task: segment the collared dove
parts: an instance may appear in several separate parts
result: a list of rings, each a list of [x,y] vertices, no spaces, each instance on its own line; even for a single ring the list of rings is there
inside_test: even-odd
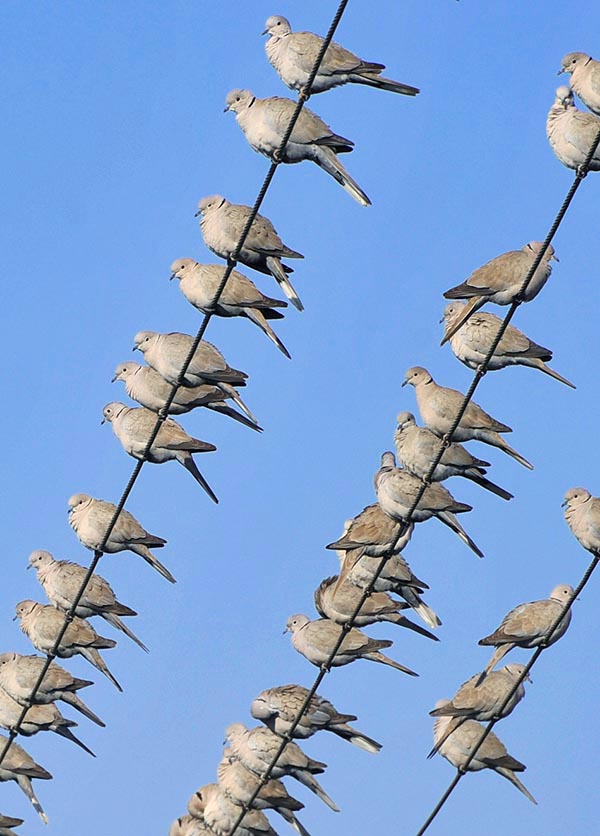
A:
[[[233,723],[226,728],[225,735],[231,754],[247,769],[261,777],[272,762],[282,743],[281,737],[267,728],[263,727],[248,728],[241,723]],[[296,743],[289,742],[277,759],[269,775],[277,779],[287,776],[293,777],[309,789],[336,813],[339,809],[313,776],[325,772],[326,764],[314,760],[308,757]]]
[[[283,16],[271,16],[266,20],[264,33],[270,36],[265,45],[267,57],[281,79],[290,89],[300,90],[306,85],[323,44],[323,38],[311,32],[292,32],[289,21]],[[418,95],[420,89],[381,76],[381,72],[385,69],[385,65],[365,61],[335,42],[331,42],[324,55],[310,90],[310,94],[322,92],[347,83],[356,83],[411,96]]]
[[[590,110],[600,117],[600,63],[585,53],[579,52],[574,52],[563,56],[561,68],[557,74],[570,73],[570,87],[586,106]]]
[[[12,741],[0,765],[0,781],[5,782],[13,780],[27,797],[44,823],[48,824],[48,819],[34,791],[31,783],[33,779],[48,780],[52,779],[52,774],[38,764],[18,743]],[[0,735],[0,751],[4,750],[7,740],[4,736]]]
[[[503,321],[493,314],[479,313],[472,315],[466,323],[457,331],[454,327],[463,314],[465,304],[458,302],[451,302],[444,308],[443,317],[445,324],[445,337],[452,329],[454,333],[449,340],[454,355],[469,368],[477,369],[481,366],[499,331]],[[535,343],[516,327],[509,324],[487,365],[489,371],[499,370],[512,365],[520,365],[535,368],[572,388],[577,387],[543,362],[552,360],[552,351]]]
[[[397,458],[401,465],[419,478],[425,478],[429,471],[442,446],[440,438],[428,428],[417,426],[414,415],[409,412],[402,412],[397,415],[397,425],[394,436]],[[444,449],[442,456],[431,477],[433,481],[442,481],[453,476],[461,476],[470,480],[487,490],[506,500],[512,499],[513,495],[489,480],[485,476],[489,462],[478,459],[471,455],[468,450],[455,441]]]
[[[74,616],[61,639],[55,654],[60,658],[68,658],[79,654],[107,677],[118,690],[122,691],[121,686],[111,673],[99,653],[99,649],[110,649],[116,646],[116,641],[98,635],[86,620]],[[53,606],[40,604],[28,599],[17,603],[15,618],[20,620],[21,629],[28,637],[36,649],[47,654],[52,652],[58,634],[65,622],[65,615]]]
[[[190,258],[180,258],[171,264],[171,279],[178,279],[180,288],[184,296],[196,309],[205,314],[212,311],[216,316],[229,317],[243,316],[247,318],[261,329],[286,357],[292,359],[288,351],[266,320],[283,318],[283,314],[274,309],[278,307],[287,307],[287,303],[264,295],[247,277],[235,270],[232,271],[214,309],[212,303],[227,267],[217,264],[201,264]]]
[[[79,493],[71,496],[68,502],[69,523],[84,546],[93,551],[98,551],[118,507],[110,502],[92,497],[86,494]],[[167,541],[146,531],[130,512],[124,509],[120,513],[103,549],[106,554],[129,550],[140,556],[151,566],[170,582],[175,583],[175,578],[151,553],[149,547],[156,548],[163,547]]]
[[[572,533],[582,546],[596,556],[600,556],[600,498],[592,496],[589,491],[581,487],[575,487],[566,492],[562,506],[565,510],[565,519]]]
[[[517,296],[524,281],[543,247],[543,242],[531,241],[519,250],[511,251],[501,254],[475,270],[464,282],[450,289],[443,294],[446,299],[467,299],[461,314],[451,328],[447,330],[441,343],[442,345],[478,310],[487,302],[503,306],[511,304]],[[549,244],[540,263],[533,274],[523,295],[523,301],[527,302],[533,300],[544,286],[552,270],[551,259],[558,261],[553,246]]]
[[[342,537],[336,541],[327,545],[327,549],[344,551],[361,549],[361,553],[369,556],[378,557],[388,553],[392,548],[394,554],[401,552],[410,540],[414,529],[413,522],[407,526],[393,519],[382,510],[380,505],[376,503],[365,507],[357,516],[347,522]],[[405,530],[400,538],[398,537],[403,526]]]
[[[315,163],[338,182],[347,193],[363,206],[371,205],[370,199],[339,161],[337,154],[351,152],[354,145],[352,141],[334,133],[331,128],[316,114],[304,106],[300,113],[280,158],[281,162],[292,164],[308,160]],[[283,139],[296,107],[296,101],[281,97],[257,98],[249,90],[235,89],[227,94],[225,111],[232,111],[250,146],[255,150],[273,161]]]
[[[285,245],[269,219],[257,213],[236,260],[261,273],[273,276],[288,299],[298,310],[303,311],[303,304],[287,276],[294,270],[280,260],[284,258],[305,258],[302,254]],[[205,245],[217,255],[225,259],[230,259],[235,251],[252,211],[252,207],[241,204],[233,204],[221,195],[212,195],[202,198],[199,202],[196,217],[201,215],[200,226]]]
[[[169,830],[169,836],[205,836],[213,836],[213,832],[204,821],[192,815],[186,814],[176,819],[172,824]]]
[[[8,693],[20,706],[25,706],[32,697],[32,691],[47,661],[45,657],[6,652],[0,655],[0,687]],[[63,700],[99,726],[105,727],[105,723],[93,712],[86,705],[77,694],[77,690],[95,684],[91,681],[77,678],[53,661],[50,665],[32,700],[34,704],[50,704],[57,700]]]
[[[27,711],[23,720],[19,726],[19,733],[29,737],[43,731],[51,731],[73,742],[89,754],[95,758],[93,751],[89,748],[72,733],[71,728],[78,727],[77,723],[64,717],[54,703],[43,705],[33,705]],[[0,687],[0,727],[10,732],[16,728],[23,709],[20,705]],[[4,762],[0,767],[0,776],[4,766]]]
[[[87,568],[71,561],[54,559],[51,553],[44,550],[36,550],[30,554],[28,567],[36,570],[38,579],[52,605],[66,613],[71,608],[87,574]],[[115,628],[121,631],[148,653],[148,649],[141,641],[122,621],[120,617],[137,616],[136,612],[118,601],[108,582],[100,575],[92,574],[73,614],[84,619],[98,615],[103,618]]]
[[[388,665],[411,676],[419,676],[415,672],[379,652],[382,648],[392,647],[393,641],[372,639],[356,628],[352,628],[346,633],[339,649],[329,663],[329,657],[344,628],[327,619],[310,620],[305,614],[295,614],[288,618],[285,632],[291,632],[292,646],[310,662],[315,666],[320,667],[327,664],[331,667],[343,666],[359,659],[363,659]]]
[[[461,685],[453,699],[429,712],[431,717],[448,716],[456,718],[457,722],[448,729],[445,736],[441,736],[427,757],[432,757],[440,748],[445,739],[451,735],[465,720],[471,719],[481,721],[506,718],[525,695],[524,685],[521,681],[500,714],[501,707],[523,674],[526,666],[512,663],[496,671],[490,672],[480,683],[480,674],[475,675]],[[527,674],[524,679],[531,681]]]
[[[128,396],[143,406],[157,413],[163,408],[173,388],[159,373],[149,366],[144,366],[131,360],[117,365],[112,381],[123,381]],[[169,414],[174,415],[184,414],[197,407],[205,407],[228,416],[254,430],[261,432],[262,429],[255,420],[251,420],[224,402],[232,396],[223,392],[218,386],[211,384],[203,384],[196,387],[179,387],[169,408]],[[235,396],[239,398],[237,391]]]
[[[394,454],[388,450],[382,455],[381,466],[375,475],[375,489],[379,503],[384,511],[397,520],[406,520],[409,511],[423,485],[420,479],[405,470],[396,467]],[[427,487],[412,514],[411,521],[422,522],[435,517],[455,532],[479,557],[484,557],[482,552],[462,527],[454,515],[472,510],[472,506],[458,502],[441,484],[435,483]]]
[[[213,783],[202,786],[192,797],[188,805],[191,814],[196,816],[200,814],[216,836],[229,836],[231,831],[241,812],[241,806],[235,803],[220,789],[218,784]],[[271,826],[264,813],[256,809],[251,809],[244,814],[242,821],[236,831],[237,836],[277,836],[276,832]]]
[[[181,426],[171,418],[167,418],[160,426],[158,433],[145,457],[144,456],[148,441],[158,421],[156,414],[143,407],[135,407],[131,408],[120,402],[111,402],[103,407],[103,423],[109,422],[115,434],[128,454],[134,458],[156,464],[160,464],[173,460],[178,462],[188,471],[214,502],[218,504],[218,499],[196,466],[192,453],[212,452],[216,450],[215,445],[189,436]]]
[[[216,347],[205,340],[201,340],[188,366],[182,385],[191,388],[204,384],[215,384],[227,397],[231,397],[252,422],[255,418],[242,400],[234,386],[245,386],[247,377],[245,373],[229,366],[224,357]],[[148,364],[170,384],[175,385],[185,362],[193,346],[194,339],[191,335],[175,332],[162,334],[151,331],[143,331],[136,334],[134,340],[134,350],[140,350]]]
[[[349,725],[351,721],[358,720],[355,715],[339,713],[332,703],[315,693],[310,699],[292,734],[294,739],[306,739],[312,736],[318,731],[328,731],[370,753],[377,753],[382,749],[381,744]],[[293,723],[307,700],[310,692],[305,687],[295,684],[288,684],[263,690],[251,703],[250,711],[253,718],[260,720],[269,728],[279,735],[289,734]]]
[[[556,91],[555,100],[547,116],[546,131],[551,148],[555,155],[562,164],[571,169],[578,170],[583,164],[600,130],[600,118],[589,113],[579,111],[574,103],[573,91],[567,86],[560,86]],[[587,169],[592,172],[600,170],[600,147],[597,147]]]
[[[407,370],[402,386],[411,384],[414,388],[418,405],[424,424],[441,438],[449,432],[464,400],[464,395],[456,389],[439,386],[425,368],[417,366]],[[476,440],[498,448],[532,471],[533,465],[506,443],[499,434],[512,432],[511,428],[495,419],[487,413],[474,401],[470,401],[453,435],[453,440],[459,442]]]
[[[568,602],[572,599],[575,590],[569,585],[563,584],[557,586],[552,590],[548,599],[541,600],[522,604],[513,609],[505,616],[500,625],[493,633],[479,640],[478,644],[482,646],[494,646],[496,650],[481,676],[482,680],[504,656],[515,647],[530,649],[536,648],[543,644],[550,629],[560,616]],[[571,621],[571,608],[560,621],[551,638],[547,639],[546,646],[552,645],[564,635]]]
[[[438,752],[455,767],[459,770],[476,771],[491,769],[514,784],[531,802],[538,804],[514,773],[523,772],[527,767],[508,754],[508,750],[492,730],[478,747],[477,745],[484,733],[484,726],[473,720],[465,720],[455,732],[451,729],[457,724],[454,718],[446,716],[437,716],[434,722],[434,744],[443,739]],[[436,704],[437,709],[449,704],[449,700],[439,700]],[[476,745],[478,750],[466,768],[466,764]]]
[[[0,836],[17,836],[14,831],[9,828],[17,827],[25,821],[23,819],[7,816],[0,813]]]

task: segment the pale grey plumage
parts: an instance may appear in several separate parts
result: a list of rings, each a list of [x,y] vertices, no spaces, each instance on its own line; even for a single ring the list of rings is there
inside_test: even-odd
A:
[[[19,787],[26,796],[44,823],[48,824],[48,819],[34,791],[31,783],[33,779],[48,780],[52,779],[52,774],[38,764],[18,743],[12,742],[8,748],[0,767],[0,782],[15,781]],[[0,747],[3,752],[7,740],[4,736],[0,735]]]
[[[564,56],[559,74],[565,72],[570,74],[570,86],[589,110],[600,117],[600,62],[581,52],[573,52]]]
[[[353,550],[360,549],[362,553],[368,556],[378,557],[391,551],[395,554],[400,553],[410,540],[414,529],[414,524],[405,525],[393,519],[382,510],[379,504],[375,503],[366,507],[355,517],[347,522],[342,537],[336,541],[327,545],[326,549],[337,550]],[[405,529],[400,537],[400,530]]]
[[[169,836],[213,836],[213,832],[203,820],[189,814],[186,814],[174,820],[169,830]]]
[[[229,836],[234,824],[237,820],[241,811],[241,806],[235,803],[219,788],[218,784],[213,783],[202,786],[191,798],[188,807],[193,815],[201,815],[216,836]],[[239,836],[277,836],[276,832],[271,826],[265,815],[260,810],[252,809],[244,815],[241,823],[236,832]]]
[[[586,488],[576,487],[568,490],[561,506],[565,508],[565,519],[571,531],[583,548],[600,557],[600,498],[592,496]]]
[[[554,102],[548,114],[546,125],[546,132],[551,147],[555,155],[562,164],[571,169],[577,170],[583,165],[600,129],[600,118],[587,112],[579,111],[575,105],[572,90],[567,86],[562,86],[557,89]],[[594,172],[600,170],[600,147],[597,147],[587,169]]]

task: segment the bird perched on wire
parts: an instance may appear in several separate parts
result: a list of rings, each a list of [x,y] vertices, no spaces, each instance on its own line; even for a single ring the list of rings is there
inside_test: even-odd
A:
[[[595,114],[600,116],[600,62],[583,52],[574,52],[563,56],[561,68],[557,74],[567,73],[571,75],[570,82],[571,88],[586,106]]]
[[[16,782],[19,787],[29,800],[43,822],[47,825],[48,819],[34,791],[31,783],[33,779],[44,780],[52,779],[51,773],[37,763],[20,745],[13,741],[8,747],[0,766],[0,782],[6,782],[12,780]],[[8,739],[0,734],[0,745],[3,751]]]
[[[567,167],[578,171],[583,165],[600,130],[600,117],[578,110],[574,102],[573,91],[567,86],[560,86],[556,91],[555,99],[547,117],[546,132],[551,147],[555,155],[561,163]],[[600,171],[600,147],[597,146],[588,166],[589,171]]]
[[[600,558],[600,498],[592,496],[586,488],[576,487],[567,491],[562,506],[565,510],[565,519],[571,531],[581,545],[595,556]]]

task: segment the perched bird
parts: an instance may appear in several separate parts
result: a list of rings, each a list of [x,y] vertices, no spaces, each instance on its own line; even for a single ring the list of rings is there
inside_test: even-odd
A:
[[[394,436],[397,458],[401,465],[419,478],[426,478],[434,461],[440,451],[442,442],[429,428],[417,426],[414,415],[409,412],[402,412],[397,417],[397,426]],[[470,480],[489,491],[506,500],[511,500],[514,496],[485,477],[485,468],[489,466],[489,462],[478,459],[471,455],[468,450],[455,441],[444,449],[440,460],[430,478],[434,481],[442,481],[453,476],[461,476]]]
[[[171,279],[179,279],[182,294],[196,309],[205,314],[211,312],[218,316],[227,317],[243,316],[247,318],[261,329],[274,343],[285,356],[291,359],[289,352],[270,326],[267,319],[282,319],[284,315],[274,308],[287,307],[287,303],[264,295],[247,277],[235,270],[231,272],[215,307],[212,303],[226,270],[225,266],[217,264],[201,264],[190,258],[181,258],[171,264]]]
[[[99,551],[109,526],[117,510],[117,506],[110,502],[94,498],[86,494],[80,493],[71,496],[68,503],[69,523],[84,546],[93,551]],[[146,531],[129,511],[122,509],[103,548],[104,553],[113,553],[129,550],[140,556],[151,566],[170,582],[175,583],[175,578],[152,554],[149,547],[156,548],[163,547],[167,541]]]
[[[565,519],[571,531],[581,545],[595,556],[600,556],[600,498],[592,496],[586,488],[576,487],[568,490],[561,506],[565,508]]]
[[[388,451],[382,455],[381,466],[374,478],[376,494],[382,509],[396,520],[405,520],[423,484],[420,479],[407,471],[396,467],[394,454]],[[455,532],[479,557],[484,557],[482,552],[462,527],[454,515],[472,510],[472,506],[457,501],[442,485],[435,483],[425,488],[423,494],[411,516],[411,521],[422,522],[435,517]]]
[[[449,340],[468,319],[487,302],[503,306],[511,304],[517,297],[525,280],[544,246],[543,242],[531,241],[519,250],[510,251],[496,257],[477,269],[462,283],[450,289],[443,294],[448,300],[463,299],[467,301],[452,327],[447,329],[441,344]],[[552,270],[551,259],[558,261],[552,246],[548,245],[537,268],[531,277],[522,298],[526,302],[533,300],[544,286]]]
[[[283,151],[277,159],[284,163],[294,164],[307,160],[311,160],[337,181],[350,196],[363,206],[371,205],[371,200],[339,161],[337,154],[351,152],[354,145],[352,141],[334,133],[331,129],[317,114],[305,107],[300,112]],[[274,162],[296,108],[296,101],[281,97],[257,98],[248,90],[234,89],[227,95],[225,111],[232,111],[250,146]]]
[[[33,779],[46,780],[52,779],[52,774],[38,764],[18,743],[12,742],[8,748],[0,765],[0,782],[15,781],[19,787],[27,797],[43,822],[47,825],[48,819],[34,791],[31,783]],[[0,735],[0,751],[3,751],[8,739]]]
[[[87,574],[87,568],[71,561],[55,560],[50,552],[38,549],[30,554],[28,567],[36,570],[38,579],[52,605],[66,613],[72,606],[76,597],[80,590]],[[74,612],[77,617],[85,619],[98,615],[126,635],[148,653],[148,649],[140,640],[122,621],[120,617],[137,616],[137,612],[117,601],[115,594],[107,581],[94,572],[87,583]]]
[[[342,537],[336,541],[327,545],[325,548],[338,551],[360,550],[362,554],[374,557],[379,557],[391,551],[395,554],[400,553],[409,542],[414,529],[414,523],[407,525],[393,519],[382,510],[380,504],[376,503],[364,508],[356,517],[346,522]],[[398,535],[404,529],[401,537]]]
[[[310,32],[292,32],[289,21],[283,16],[271,16],[266,20],[264,33],[270,36],[265,45],[267,57],[281,79],[290,89],[299,90],[306,85],[323,44],[323,38]],[[386,65],[364,61],[336,42],[331,42],[324,55],[310,90],[310,94],[322,92],[347,83],[356,83],[415,97],[420,92],[417,88],[385,78],[381,74]]]
[[[172,824],[169,830],[169,836],[213,836],[213,832],[203,820],[188,814],[177,818]]]
[[[326,619],[310,620],[306,615],[296,614],[288,618],[285,632],[291,632],[292,646],[316,667],[326,665],[333,667],[344,666],[360,658],[388,665],[412,676],[419,676],[414,671],[405,667],[379,652],[383,648],[392,647],[393,641],[372,639],[356,628],[349,629],[330,663],[329,658],[342,632],[342,627]]]
[[[570,82],[571,88],[586,106],[590,110],[600,117],[600,62],[581,52],[574,52],[563,56],[561,68],[557,74],[567,73],[571,75]]]
[[[452,730],[457,721],[449,716],[437,716],[434,722],[434,741],[436,745],[443,739],[438,751],[447,760],[459,770],[476,771],[491,769],[514,784],[532,803],[538,804],[514,773],[523,771],[527,768],[509,754],[506,748],[492,730],[478,747],[477,745],[484,732],[484,726],[473,720],[467,720],[461,723],[459,728]],[[449,704],[450,700],[439,700],[436,704],[436,708],[441,708]],[[476,746],[477,750],[467,767],[467,762]]]
[[[0,814],[0,836],[17,836],[11,828],[13,827],[17,827],[22,824],[24,820],[19,818],[12,817]]]
[[[452,302],[444,308],[445,335],[454,330],[453,336],[449,340],[454,355],[469,368],[476,369],[482,364],[492,345],[502,324],[502,320],[493,314],[479,313],[472,315],[466,323],[457,331],[454,327],[458,319],[462,317],[465,305],[459,302]],[[576,388],[572,383],[552,369],[544,361],[552,360],[552,351],[535,343],[516,327],[508,325],[499,343],[496,347],[488,363],[488,370],[498,370],[511,365],[521,365],[535,368],[572,388]]]
[[[32,699],[32,691],[46,665],[47,657],[6,652],[0,655],[0,687],[22,706],[29,704],[30,697],[35,704],[50,704],[59,699],[70,705],[99,726],[105,727],[105,723],[93,712],[88,707],[76,693],[80,689],[93,685],[92,681],[76,678],[68,671],[52,661]]]
[[[340,714],[330,701],[315,694],[308,699],[309,691],[304,686],[289,684],[263,690],[251,703],[250,711],[253,718],[260,720],[270,729],[279,735],[291,734],[295,739],[306,739],[312,736],[318,731],[328,731],[368,752],[376,753],[382,749],[381,744],[349,725],[349,723],[358,719],[354,714]],[[292,733],[292,725],[302,708],[305,708]]]
[[[257,213],[251,225],[237,258],[239,262],[261,273],[273,276],[288,299],[299,311],[303,310],[303,304],[287,276],[294,270],[280,260],[284,258],[305,258],[302,254],[285,245],[269,219]],[[199,202],[196,217],[201,215],[200,226],[205,244],[215,254],[225,259],[232,258],[252,211],[250,206],[239,204],[233,204],[220,195],[213,195],[202,198]]]
[[[151,447],[145,455],[147,445],[158,421],[156,414],[143,407],[131,408],[120,402],[111,402],[103,407],[103,423],[108,422],[127,453],[136,459],[158,464],[173,460],[183,465],[214,502],[218,504],[218,499],[196,466],[192,453],[212,452],[216,450],[215,445],[189,436],[181,426],[171,418],[167,418],[161,425]]]
[[[570,585],[558,585],[552,590],[548,599],[521,604],[509,612],[495,631],[477,642],[482,646],[494,646],[496,650],[480,678],[482,680],[505,655],[515,647],[530,649],[536,648],[545,643],[549,647],[563,636],[571,622],[571,613],[570,609],[560,618],[568,602],[572,600],[574,591]],[[555,624],[557,625],[551,637],[546,640],[549,631]]]
[[[69,658],[78,654],[82,656],[108,678],[118,690],[123,690],[106,665],[99,653],[99,649],[110,649],[116,646],[116,641],[98,635],[86,620],[74,616],[61,639],[55,654],[60,658]],[[21,629],[28,637],[36,649],[47,654],[53,651],[56,639],[65,622],[65,615],[53,606],[40,604],[28,599],[17,603],[15,619],[20,619]]]
[[[425,425],[441,438],[449,432],[464,400],[464,395],[457,390],[438,385],[426,369],[417,366],[407,370],[402,386],[409,385],[414,386],[418,406]],[[506,443],[500,434],[512,432],[511,428],[492,417],[473,401],[470,401],[465,410],[453,435],[453,441],[459,442],[476,440],[498,448],[529,469],[533,469],[533,465]]]
[[[568,86],[562,86],[557,89],[554,102],[548,114],[546,125],[546,132],[551,147],[555,155],[562,164],[571,169],[579,170],[585,161],[600,130],[600,120],[597,116],[578,110],[574,103],[573,93]],[[588,166],[589,171],[600,171],[600,147],[597,147]]]
[[[173,387],[157,372],[149,366],[144,366],[129,360],[117,366],[112,382],[119,380],[124,382],[127,395],[141,405],[157,413],[164,407]],[[262,431],[255,419],[251,420],[226,403],[225,400],[232,397],[214,384],[202,384],[195,387],[178,387],[168,411],[171,415],[184,414],[197,407],[205,407],[228,416],[254,430]],[[239,393],[235,392],[236,398],[239,399]]]
[[[241,812],[241,806],[232,801],[220,788],[218,784],[212,783],[201,787],[192,797],[188,805],[191,814],[195,816],[201,815],[207,824],[216,836],[229,836],[229,835]],[[236,831],[237,836],[277,836],[276,832],[270,825],[268,820],[262,811],[255,809],[250,809],[244,816]]]

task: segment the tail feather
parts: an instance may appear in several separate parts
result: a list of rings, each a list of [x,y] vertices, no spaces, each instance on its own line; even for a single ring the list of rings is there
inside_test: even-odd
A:
[[[452,513],[448,511],[444,511],[442,512],[438,512],[436,516],[445,524],[453,530],[478,557],[483,558],[484,554],[469,536]]]
[[[537,805],[537,801],[512,771],[503,767],[497,767],[495,771],[507,779],[529,799],[533,804]]]
[[[576,389],[576,386],[553,369],[546,365],[543,361],[538,358],[530,358],[529,364],[562,383],[571,388]]]
[[[62,700],[77,710],[100,727],[104,727],[107,725],[75,694],[63,693]]]
[[[329,730],[343,739],[370,753],[376,754],[382,749],[382,745],[373,739],[354,729],[346,724],[333,727],[329,726]]]
[[[331,176],[359,203],[364,206],[371,205],[371,200],[341,164],[332,150],[326,147],[320,147],[318,156],[314,156],[314,161],[325,171]]]
[[[111,625],[122,632],[138,645],[143,650],[148,653],[149,649],[127,626],[118,616],[113,613],[104,613],[103,616]]]
[[[465,473],[465,477],[479,485],[483,488],[491,492],[505,500],[511,500],[515,496],[481,475],[469,475]]]
[[[275,809],[293,828],[301,836],[312,836],[301,823],[292,811],[279,807]]]
[[[139,544],[132,544],[130,547],[132,551],[140,556],[153,568],[167,580],[172,583],[176,583],[176,579],[174,577],[162,563],[160,563],[145,545]]]
[[[95,753],[90,749],[80,740],[74,735],[68,727],[64,726],[58,726],[52,729],[58,734],[73,742],[93,757],[96,757]]]
[[[232,399],[254,424],[258,425],[258,422],[246,405],[235,388],[227,383],[219,382],[217,385],[226,395]]]
[[[431,759],[439,750],[443,744],[458,727],[460,727],[467,717],[456,717],[453,721],[449,723],[441,737],[434,745],[428,754],[426,759]],[[434,712],[430,712],[431,715]]]
[[[246,316],[260,328],[288,359],[291,359],[291,356],[283,343],[275,333],[265,318],[261,311],[248,308],[246,311]]]
[[[272,275],[278,283],[282,291],[293,305],[300,311],[305,310],[298,295],[290,281],[287,274],[285,265],[282,264],[280,258],[273,256],[266,257],[266,264]],[[291,268],[286,269],[291,272]]]
[[[390,622],[406,628],[418,633],[434,641],[439,641],[439,639],[433,634],[424,628],[402,615],[398,613],[391,615],[386,619]]]
[[[17,782],[20,788],[27,797],[43,822],[44,824],[48,825],[48,818],[39,801],[33,789],[30,779],[27,777],[22,775],[18,775]]]
[[[523,466],[530,470],[534,470],[534,466],[513,448],[509,445],[497,434],[495,434],[495,438],[487,443],[489,443],[501,450],[514,459]]]
[[[85,648],[81,647],[79,651],[89,662],[108,678],[117,689],[122,692],[122,688],[116,679],[112,674],[98,651],[92,648]]]
[[[480,685],[486,677],[493,669],[498,662],[513,648],[517,645],[513,643],[508,643],[498,646],[495,650],[485,669],[480,675],[476,683],[476,687]]]
[[[377,74],[371,74],[362,70],[361,72],[352,74],[351,79],[352,82],[366,85],[396,93],[412,96],[416,96],[421,90],[418,88],[388,79]]]
[[[328,795],[314,777],[308,773],[304,772],[299,772],[294,774],[296,778],[316,795],[331,809],[335,812],[340,812],[339,808]]]
[[[218,504],[218,499],[207,482],[198,469],[191,454],[186,455],[182,454],[176,458],[191,474],[194,478],[201,486],[213,501]]]
[[[417,677],[419,674],[404,666],[392,659],[377,651],[365,654],[363,658],[390,666],[406,674]]]
[[[447,328],[439,345],[444,345],[462,326],[470,317],[474,313],[482,307],[486,300],[478,296],[476,296],[468,300],[457,318],[450,327]],[[444,296],[447,298],[456,298],[454,297],[449,297],[445,292]],[[451,291],[446,292],[450,293]]]
[[[262,432],[263,428],[222,401],[217,401],[207,405],[208,408],[232,418],[237,421],[255,431]]]

